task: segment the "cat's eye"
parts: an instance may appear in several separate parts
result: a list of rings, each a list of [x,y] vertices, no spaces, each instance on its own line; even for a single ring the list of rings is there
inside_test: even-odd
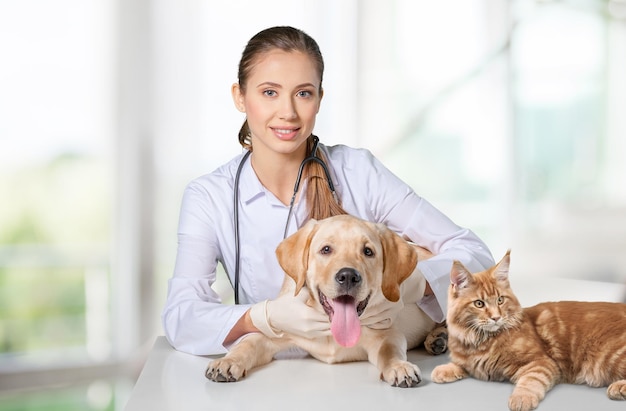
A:
[[[486,305],[485,304],[482,300],[475,300],[474,302],[474,306],[478,308],[482,308]]]
[[[504,302],[504,298],[503,296],[499,296],[497,299],[497,303],[498,305],[502,305]]]

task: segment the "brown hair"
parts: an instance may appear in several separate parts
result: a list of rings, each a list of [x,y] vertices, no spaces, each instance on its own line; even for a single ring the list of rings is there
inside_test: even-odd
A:
[[[238,68],[238,82],[241,92],[244,94],[248,78],[259,56],[274,49],[279,49],[285,51],[297,51],[308,55],[314,62],[320,78],[319,92],[322,93],[322,83],[324,67],[324,61],[318,45],[314,39],[301,30],[287,26],[276,26],[261,31],[251,38],[243,51]],[[321,219],[340,214],[347,214],[340,204],[339,200],[334,198],[331,192],[322,166],[315,162],[308,162],[303,173],[309,179],[306,198],[310,208],[308,218]],[[239,141],[242,147],[252,151],[249,125],[245,120],[238,134]],[[313,136],[310,136],[307,143],[307,153],[311,153],[313,146]],[[319,149],[316,155],[327,164],[326,155]]]

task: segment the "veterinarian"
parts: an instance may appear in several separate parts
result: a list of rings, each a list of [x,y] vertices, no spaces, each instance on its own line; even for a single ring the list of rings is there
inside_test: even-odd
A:
[[[249,333],[279,334],[283,331],[306,336],[331,335],[328,317],[305,304],[306,293],[277,297],[285,275],[274,256],[277,245],[311,218],[320,219],[333,215],[347,213],[370,221],[383,223],[403,237],[431,251],[436,257],[417,263],[428,284],[419,305],[436,323],[444,320],[450,272],[453,260],[460,260],[470,271],[481,271],[495,263],[488,248],[472,231],[458,226],[399,179],[368,151],[340,145],[329,147],[318,141],[313,132],[323,95],[322,81],[324,68],[323,58],[315,40],[300,30],[289,27],[274,27],[259,32],[246,45],[239,64],[238,79],[231,91],[236,108],[247,116],[238,136],[244,152],[211,173],[191,181],[184,192],[180,213],[177,257],[162,316],[165,333],[172,346],[181,351],[201,355],[222,354],[232,344]],[[237,304],[224,304],[213,288],[218,263],[223,265],[234,288]],[[360,322],[373,327],[385,327],[389,320],[384,313],[372,319],[364,314]]]

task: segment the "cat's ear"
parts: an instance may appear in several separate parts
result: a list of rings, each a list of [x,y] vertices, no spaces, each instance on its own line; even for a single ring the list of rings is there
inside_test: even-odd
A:
[[[460,261],[455,260],[453,263],[450,276],[451,284],[458,290],[465,288],[468,286],[471,279],[471,274],[463,265]]]
[[[501,260],[496,266],[494,272],[494,276],[497,281],[508,281],[510,264],[510,250],[509,249]]]

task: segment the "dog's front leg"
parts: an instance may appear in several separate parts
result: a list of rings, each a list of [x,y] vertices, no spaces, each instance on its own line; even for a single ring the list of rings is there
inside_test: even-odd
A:
[[[367,338],[371,340],[370,349],[368,352],[369,361],[379,369],[381,373],[380,378],[386,382],[393,386],[405,388],[417,386],[422,380],[420,369],[414,364],[407,360],[407,344],[404,335],[393,327],[385,330],[379,330],[367,329]]]
[[[210,380],[217,382],[235,382],[246,376],[250,369],[269,363],[280,349],[279,345],[261,333],[255,333],[247,336],[236,345],[223,357],[210,362],[205,372],[205,376]]]

